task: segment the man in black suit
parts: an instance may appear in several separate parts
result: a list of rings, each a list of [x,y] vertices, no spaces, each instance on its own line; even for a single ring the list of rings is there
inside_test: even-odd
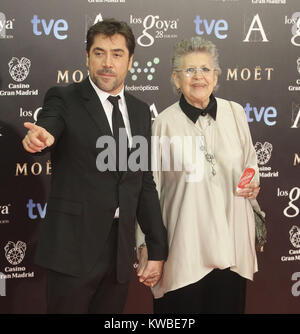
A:
[[[47,212],[36,254],[36,263],[47,269],[47,304],[49,313],[121,313],[125,304],[133,263],[135,223],[137,219],[145,235],[149,256],[148,264],[139,280],[154,286],[161,277],[163,262],[167,257],[168,250],[166,231],[163,225],[158,197],[152,175],[151,169],[132,171],[119,168],[121,162],[114,156],[114,169],[102,170],[100,155],[104,152],[104,147],[98,147],[99,138],[112,137],[119,140],[118,128],[126,129],[125,143],[131,143],[134,136],[141,136],[147,139],[147,156],[150,161],[151,127],[151,119],[149,106],[124,91],[124,80],[131,67],[135,43],[133,34],[129,26],[124,22],[108,19],[93,25],[87,33],[86,58],[89,75],[82,83],[72,84],[66,87],[53,87],[46,94],[43,107],[36,124],[28,123],[23,124],[29,130],[23,140],[23,147],[30,153],[50,150],[53,170],[50,196],[48,201]],[[121,149],[117,141],[116,146],[117,154]]]

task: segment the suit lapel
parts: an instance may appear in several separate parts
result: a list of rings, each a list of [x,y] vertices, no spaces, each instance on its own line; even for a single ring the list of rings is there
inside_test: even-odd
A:
[[[134,101],[128,93],[124,92],[126,103],[128,115],[130,125],[131,133],[132,138],[137,135],[139,134],[138,127],[138,120],[136,108]],[[122,172],[120,177],[120,181],[121,181],[126,177],[128,170],[127,168],[127,171]],[[131,155],[129,154],[133,151],[132,148],[128,150],[128,154]],[[128,164],[127,167],[128,169]],[[128,157],[129,160],[129,156]]]
[[[87,109],[88,113],[94,121],[99,129],[100,129],[102,134],[112,136],[112,133],[105,113],[102,105],[95,91],[91,85],[89,81],[89,78],[86,78],[82,83],[81,87],[80,88],[80,92],[84,102],[85,108]]]
[[[125,94],[124,94],[126,102],[128,114],[130,125],[131,133],[133,138],[136,135],[138,135],[138,120],[136,108],[134,101],[129,94],[125,92]]]

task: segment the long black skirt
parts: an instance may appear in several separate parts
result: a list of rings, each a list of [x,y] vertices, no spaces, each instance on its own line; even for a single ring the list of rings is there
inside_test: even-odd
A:
[[[157,314],[219,314],[243,314],[245,310],[246,284],[246,279],[227,268],[223,270],[215,269],[197,282],[176,290],[166,293],[162,298],[154,299],[154,313]]]

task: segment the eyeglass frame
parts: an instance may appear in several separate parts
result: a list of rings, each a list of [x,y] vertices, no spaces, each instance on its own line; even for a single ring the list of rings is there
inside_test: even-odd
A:
[[[190,77],[195,76],[199,70],[204,77],[205,77],[210,75],[212,71],[213,72],[218,70],[214,68],[210,69],[206,67],[188,67],[188,68],[180,70],[176,70],[176,72],[184,72],[184,74],[186,77]],[[193,73],[189,73],[188,70],[192,70]],[[204,72],[204,69],[206,69],[209,71]]]

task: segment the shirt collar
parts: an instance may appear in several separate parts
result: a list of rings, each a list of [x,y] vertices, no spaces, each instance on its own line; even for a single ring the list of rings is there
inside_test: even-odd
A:
[[[211,93],[209,103],[206,108],[202,109],[193,106],[187,102],[183,94],[182,94],[180,99],[179,104],[182,110],[186,115],[186,116],[194,122],[195,124],[201,114],[201,116],[205,116],[208,114],[215,120],[216,120],[217,112],[217,103],[215,97]]]
[[[95,90],[100,100],[102,105],[104,104],[107,99],[111,94],[108,93],[98,88],[95,84],[89,76],[89,79],[92,86]],[[124,91],[124,85],[122,89],[117,95],[121,96],[120,97],[121,103],[123,103],[125,102]]]

